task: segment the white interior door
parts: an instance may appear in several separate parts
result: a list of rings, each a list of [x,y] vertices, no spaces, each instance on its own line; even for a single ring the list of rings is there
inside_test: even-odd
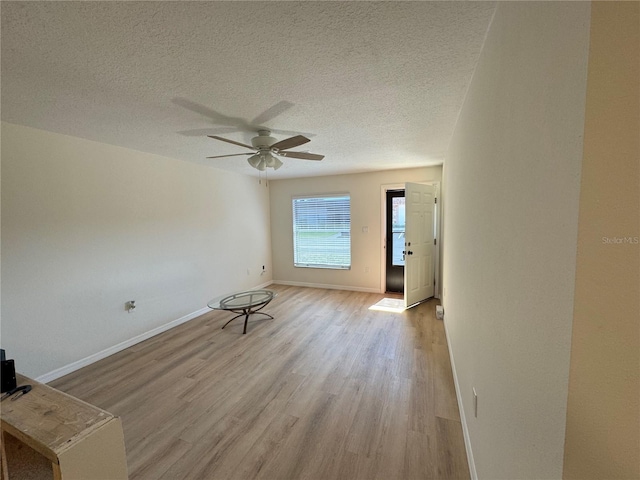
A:
[[[435,197],[435,186],[419,184],[407,183],[405,187],[405,217],[406,221],[405,244],[404,299],[406,308],[434,296],[435,265],[434,258],[434,219]]]

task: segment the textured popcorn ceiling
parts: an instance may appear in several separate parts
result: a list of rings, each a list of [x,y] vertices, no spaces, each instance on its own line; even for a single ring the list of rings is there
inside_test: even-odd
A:
[[[299,149],[327,155],[321,163],[287,158],[278,172],[269,171],[270,178],[288,178],[441,164],[496,5],[480,2],[2,2],[1,58],[2,120],[257,176],[244,157],[206,160],[206,156],[243,153],[243,148],[206,138],[212,132],[247,144],[254,135],[229,128],[229,123],[251,125],[256,116],[261,125],[283,132],[274,134],[279,140],[299,131],[312,139]]]

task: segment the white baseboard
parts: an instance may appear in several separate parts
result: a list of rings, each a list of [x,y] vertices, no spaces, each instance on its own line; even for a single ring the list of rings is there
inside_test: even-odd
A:
[[[444,325],[448,348],[454,381],[460,416],[468,462],[471,480],[478,480],[470,439],[466,418],[462,401],[461,390],[459,384],[451,345],[447,328],[446,317],[445,314]]]
[[[254,287],[253,289],[262,289],[274,283],[273,279],[268,281]]]
[[[296,286],[327,289],[332,289],[363,292],[370,293],[385,293],[376,288],[355,287],[329,284],[322,284],[301,282],[289,281],[278,280],[274,280],[273,283],[281,285]]]
[[[59,378],[114,354],[154,336],[164,332],[179,325],[211,311],[208,307],[206,307],[160,326],[96,353],[37,377],[35,380],[41,383],[47,383]],[[254,289],[260,289],[270,285],[274,282],[270,280],[252,288]]]
[[[206,307],[191,313],[141,334],[101,351],[37,377],[35,380],[42,383],[47,383],[98,361],[125,349],[195,318],[206,313],[211,312],[210,308]]]

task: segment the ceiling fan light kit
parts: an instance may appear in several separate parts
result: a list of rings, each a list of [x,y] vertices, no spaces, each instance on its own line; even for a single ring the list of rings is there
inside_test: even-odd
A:
[[[325,156],[306,152],[302,152],[288,151],[287,149],[299,146],[310,141],[309,139],[301,135],[297,135],[280,141],[270,135],[270,130],[259,130],[258,135],[251,140],[251,146],[236,141],[213,135],[208,135],[211,138],[254,150],[256,153],[252,154],[248,153],[215,156],[206,158],[217,158],[246,155],[251,155],[248,159],[248,163],[254,168],[260,171],[265,171],[268,167],[277,170],[284,164],[278,157],[280,156],[284,157],[318,161],[323,159]]]
[[[248,163],[254,168],[258,170],[263,171],[267,168],[272,168],[275,170],[279,169],[283,164],[280,160],[269,152],[260,152],[255,154],[248,159]]]

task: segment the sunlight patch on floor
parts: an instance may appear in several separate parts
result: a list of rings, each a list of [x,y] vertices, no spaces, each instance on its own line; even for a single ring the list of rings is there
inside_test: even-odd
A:
[[[404,299],[392,298],[384,298],[375,304],[369,307],[369,310],[373,310],[389,312],[400,313],[405,310]]]

